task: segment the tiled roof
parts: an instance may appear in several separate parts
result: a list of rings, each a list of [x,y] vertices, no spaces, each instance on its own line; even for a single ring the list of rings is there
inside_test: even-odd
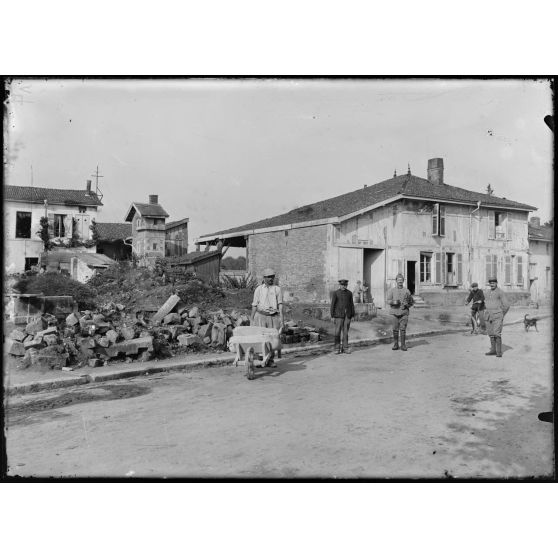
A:
[[[139,212],[142,217],[167,218],[170,216],[163,208],[160,204],[152,204],[146,203],[132,202],[132,205],[128,211],[126,218],[126,220],[132,220],[131,213],[132,208],[135,208]]]
[[[553,227],[549,226],[538,226],[529,224],[528,229],[528,236],[529,240],[534,240],[549,241],[549,242],[553,240]]]
[[[490,205],[499,207],[529,211],[537,208],[513,201],[448,185],[435,185],[425,179],[406,174],[383,181],[375,185],[370,186],[322,201],[301,207],[284,214],[250,223],[245,225],[201,236],[206,237],[222,235],[252,229],[258,229],[285,225],[344,216],[387,200],[400,194],[425,199],[460,202],[475,205],[479,200],[484,205]]]
[[[214,250],[206,252],[197,251],[188,253],[180,257],[174,258],[172,260],[171,265],[181,265],[190,264],[204,260],[213,258],[217,257],[221,257],[221,252]]]
[[[49,204],[53,204],[91,206],[99,206],[103,205],[97,196],[95,192],[87,192],[87,190],[80,190],[45,188],[22,186],[6,185],[4,188],[4,199],[12,201],[21,201],[44,204],[45,198]]]
[[[96,222],[100,241],[101,240],[106,240],[110,241],[117,240],[123,240],[132,236],[132,223],[110,223]]]
[[[181,226],[185,225],[189,222],[189,218],[183,218],[183,219],[170,222],[165,224],[165,229],[167,230]]]

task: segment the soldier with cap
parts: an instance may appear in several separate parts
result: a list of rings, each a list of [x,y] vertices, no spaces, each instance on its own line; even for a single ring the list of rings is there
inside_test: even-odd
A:
[[[331,300],[330,313],[335,325],[334,336],[334,350],[335,354],[346,353],[350,355],[351,351],[348,345],[348,335],[351,319],[355,316],[355,311],[353,299],[353,294],[347,288],[348,280],[342,279],[338,281],[340,288],[332,293]],[[341,340],[341,331],[342,333],[342,343]]]
[[[504,293],[497,285],[497,277],[492,277],[488,279],[490,289],[485,296],[485,316],[487,328],[487,332],[490,337],[491,345],[491,350],[484,354],[488,355],[495,355],[502,358],[502,343],[501,336],[504,317],[510,308]]]
[[[485,330],[484,309],[485,309],[485,297],[483,291],[478,288],[478,283],[474,281],[471,285],[471,290],[466,300],[466,306],[472,301],[471,312],[471,319],[472,327],[471,334],[478,333],[476,326],[476,318],[479,318],[481,330],[484,334]]]
[[[392,350],[399,350],[399,333],[401,336],[401,351],[407,351],[406,340],[406,331],[409,313],[409,309],[414,303],[412,296],[409,290],[403,287],[404,277],[400,273],[396,275],[396,287],[391,288],[387,297],[387,302],[390,307],[390,313],[393,317],[393,333],[394,343]]]

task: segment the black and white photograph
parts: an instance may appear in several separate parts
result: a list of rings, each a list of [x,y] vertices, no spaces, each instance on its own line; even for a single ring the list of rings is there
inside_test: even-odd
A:
[[[12,78],[5,82],[4,255],[4,417],[8,477],[47,479],[239,479],[243,480],[352,479],[504,480],[549,479],[554,477],[553,364],[553,80],[548,78],[62,78]]]

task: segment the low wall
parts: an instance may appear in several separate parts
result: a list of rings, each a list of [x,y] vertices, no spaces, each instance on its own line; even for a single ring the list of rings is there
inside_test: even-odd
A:
[[[427,292],[421,292],[420,295],[426,304],[433,306],[463,306],[469,293],[469,290],[443,290],[445,291]],[[511,306],[528,306],[531,301],[530,291],[516,291],[514,292],[505,292],[506,297]],[[488,289],[483,289],[483,292],[487,292]]]

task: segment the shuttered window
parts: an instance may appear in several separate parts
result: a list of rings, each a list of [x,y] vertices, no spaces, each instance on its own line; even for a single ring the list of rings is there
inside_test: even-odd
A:
[[[438,224],[439,208],[439,204],[434,204],[433,208],[432,219],[432,235],[437,235],[438,233]]]
[[[462,255],[463,254],[460,253],[456,254],[457,262],[456,266],[457,278],[457,284],[462,284],[463,280],[462,279],[462,271],[463,267],[462,262]]]
[[[495,239],[495,212],[493,211],[489,211],[489,218],[488,235],[488,239]]]
[[[445,215],[445,208],[444,206],[440,206],[439,211],[439,235],[441,236],[445,236],[445,220],[446,222]]]
[[[505,260],[504,279],[504,283],[508,285],[511,284],[511,268],[512,264],[511,260],[511,256],[505,256]]]
[[[485,282],[488,283],[488,279],[492,277],[497,277],[497,273],[498,269],[497,268],[498,262],[497,255],[492,255],[488,254],[490,255],[486,255],[486,268],[485,272],[486,272]]]
[[[432,222],[432,235],[441,236],[445,236],[445,220],[446,222],[445,213],[445,207],[437,203],[433,205]]]
[[[440,252],[436,252],[435,255],[435,282],[439,284],[442,282],[442,260],[441,256],[442,256]]]

